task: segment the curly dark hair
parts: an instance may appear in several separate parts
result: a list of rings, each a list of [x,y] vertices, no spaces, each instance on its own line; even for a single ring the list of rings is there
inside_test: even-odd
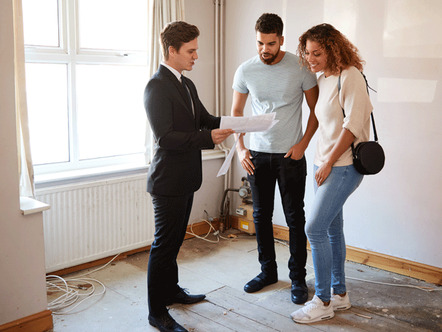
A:
[[[168,61],[169,55],[169,47],[172,46],[178,52],[181,47],[183,43],[186,43],[191,41],[198,37],[200,33],[199,29],[194,25],[192,25],[183,21],[175,21],[167,24],[161,33],[160,38],[164,59]]]
[[[339,74],[343,70],[351,66],[354,66],[362,72],[365,61],[361,59],[358,49],[340,32],[331,25],[326,23],[324,23],[313,27],[300,36],[297,52],[300,59],[301,64],[311,69],[306,57],[306,44],[307,40],[316,42],[323,47],[327,56],[327,67],[333,75]]]
[[[282,20],[278,15],[270,13],[263,13],[258,19],[255,25],[255,31],[267,34],[274,33],[278,34],[276,35],[278,36],[282,36],[283,32],[283,24]]]

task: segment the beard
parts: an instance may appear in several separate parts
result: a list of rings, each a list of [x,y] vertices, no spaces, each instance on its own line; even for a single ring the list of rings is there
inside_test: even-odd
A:
[[[266,64],[269,65],[271,65],[275,60],[278,57],[280,50],[279,48],[278,51],[270,58],[266,58],[268,59],[263,58],[263,55],[269,55],[269,53],[263,53],[260,57],[261,61]]]

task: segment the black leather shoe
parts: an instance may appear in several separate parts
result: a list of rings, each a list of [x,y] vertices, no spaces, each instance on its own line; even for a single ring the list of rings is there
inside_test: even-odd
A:
[[[170,316],[168,312],[158,316],[154,316],[150,314],[148,315],[149,324],[157,328],[162,332],[187,332],[189,331],[179,324]]]
[[[206,296],[204,294],[192,295],[187,293],[185,289],[181,289],[176,295],[167,301],[166,305],[170,305],[174,303],[189,304],[191,304],[199,302],[205,299]]]
[[[292,281],[291,292],[291,299],[293,303],[298,304],[303,304],[307,301],[308,297],[308,289],[306,285],[305,281]]]
[[[260,290],[266,286],[276,283],[278,280],[277,276],[271,277],[265,277],[261,272],[260,274],[250,281],[244,286],[244,291],[248,293],[251,293],[256,292]]]

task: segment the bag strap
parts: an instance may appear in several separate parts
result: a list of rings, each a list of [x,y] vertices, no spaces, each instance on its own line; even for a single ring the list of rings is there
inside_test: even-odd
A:
[[[377,143],[378,139],[375,123],[373,112],[371,112],[371,117],[373,129],[374,137],[374,139]],[[376,91],[372,89],[369,85],[365,75],[361,72],[361,73],[364,78],[366,85],[367,93],[369,96],[369,88],[376,92]],[[341,75],[339,75],[338,82],[338,96],[339,94],[341,89]],[[343,113],[345,119],[345,112],[343,107],[341,106]],[[352,142],[352,151],[354,155],[354,145]],[[339,100],[339,96],[338,97],[338,102]]]
[[[338,102],[340,103],[339,97],[341,88],[341,75],[339,75],[338,80]],[[355,153],[354,142],[352,142],[351,145],[351,147],[353,158],[355,157]],[[346,118],[344,109],[341,104],[341,108],[343,113],[344,120]]]

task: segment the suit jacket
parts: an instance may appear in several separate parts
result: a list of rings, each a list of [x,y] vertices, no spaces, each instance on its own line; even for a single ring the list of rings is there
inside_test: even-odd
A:
[[[173,73],[162,64],[157,72],[152,76],[145,89],[144,96],[144,104],[155,140],[155,153],[148,172],[147,191],[154,195],[173,196],[185,195],[194,192],[200,188],[202,180],[202,173],[201,150],[215,147],[211,137],[211,129],[219,128],[220,118],[209,114],[199,99],[196,88],[192,81],[187,78],[183,78],[189,88],[194,106],[194,116],[187,92]]]

